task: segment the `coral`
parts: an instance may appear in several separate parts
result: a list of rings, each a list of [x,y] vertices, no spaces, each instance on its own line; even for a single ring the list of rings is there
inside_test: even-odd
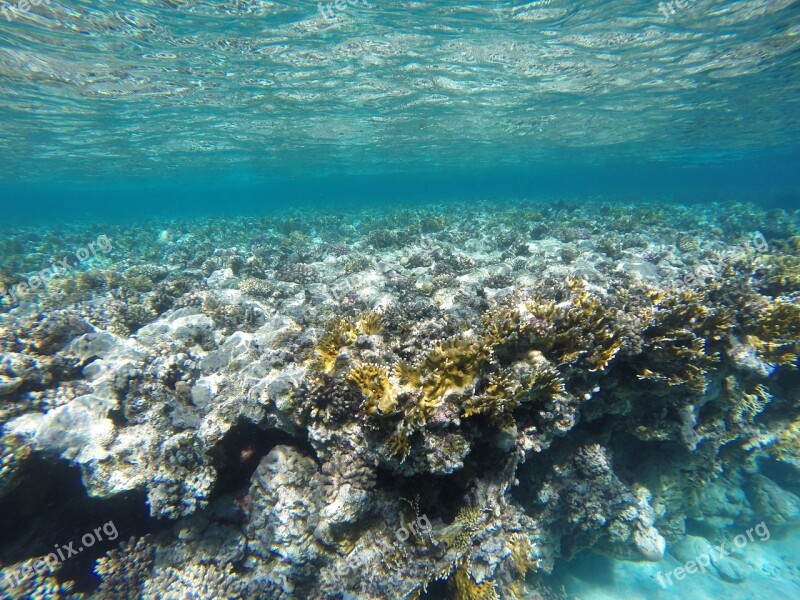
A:
[[[538,501],[542,507],[542,516],[548,520],[553,519],[558,522],[562,541],[562,554],[568,558],[582,549],[601,543],[607,544],[617,553],[628,555],[623,545],[632,545],[636,554],[651,560],[659,560],[663,555],[665,544],[663,539],[652,526],[652,511],[646,498],[637,498],[635,491],[626,487],[613,471],[609,452],[598,444],[589,444],[578,448],[566,458],[565,462],[554,465],[538,495]]]
[[[474,380],[480,366],[489,359],[489,349],[477,339],[459,337],[445,340],[426,353],[417,368],[422,394],[410,416],[410,421],[419,426],[423,425],[434,409],[438,407],[447,394],[464,390]]]
[[[379,314],[375,312],[367,312],[360,315],[357,321],[357,327],[360,332],[366,335],[376,335],[380,334],[383,328],[381,323],[381,319]]]
[[[746,328],[746,341],[754,346],[765,361],[775,364],[797,367],[798,358],[800,354],[800,305],[795,302],[788,301],[781,299],[776,299],[763,308],[755,321]]]
[[[583,283],[576,279],[567,279],[567,285],[574,293],[569,303],[559,303],[536,296],[515,308],[502,309],[491,312],[484,317],[487,338],[493,346],[494,355],[501,360],[535,349],[557,365],[585,366],[590,372],[605,370],[624,344],[624,332],[618,323],[622,321],[613,307],[605,306],[599,298],[588,293]]]
[[[324,333],[317,343],[315,350],[320,360],[319,366],[324,373],[331,373],[334,369],[336,360],[342,348],[355,342],[358,334],[355,324],[349,319],[343,318],[335,318],[326,325]]]
[[[346,376],[347,380],[355,384],[361,392],[364,397],[362,408],[368,416],[392,414],[397,409],[396,391],[389,380],[387,368],[372,364],[360,364],[351,369]]]
[[[684,235],[679,236],[676,244],[679,249],[683,252],[688,253],[697,250],[699,246],[696,236]]]
[[[757,276],[760,282],[761,289],[767,294],[774,297],[791,294],[800,290],[800,242],[797,237],[793,237],[787,254],[768,254],[760,256],[757,261]]]
[[[228,336],[238,330],[253,331],[264,323],[264,313],[260,306],[252,302],[242,301],[232,302],[221,296],[213,294],[207,294],[203,302],[203,312],[213,320],[215,326],[221,330]],[[199,340],[206,350],[211,344],[211,340]]]
[[[656,385],[663,395],[672,395],[683,391],[694,394],[703,394],[709,382],[709,372],[720,363],[719,352],[712,352],[708,342],[722,339],[733,326],[733,315],[730,309],[722,308],[715,310],[705,306],[699,293],[689,290],[679,292],[651,294],[653,305],[642,333],[644,345],[641,355],[632,361],[638,370],[638,378]]]
[[[463,417],[469,417],[479,414],[488,414],[500,427],[507,427],[514,424],[513,413],[522,402],[532,402],[536,400],[560,397],[566,393],[563,381],[558,371],[538,359],[536,350],[528,354],[528,360],[519,362],[504,370],[488,375],[486,387],[482,394],[470,397],[464,403]]]
[[[724,379],[724,390],[727,402],[732,405],[730,413],[730,417],[733,423],[741,423],[748,424],[752,422],[755,417],[763,411],[772,399],[764,385],[760,384],[753,385],[751,394],[742,390],[735,377],[729,376]]]
[[[779,460],[793,464],[800,465],[800,417],[798,417],[782,430],[770,446],[768,450],[770,454]]]
[[[216,477],[216,472],[207,459],[200,451],[201,446],[197,441],[197,434],[193,432],[180,432],[165,440],[160,449],[162,461],[148,491],[148,502],[152,515],[168,516],[173,518],[189,514],[206,505]]]
[[[115,549],[111,550],[98,560],[94,570],[102,581],[96,592],[97,600],[122,600],[141,597],[145,584],[149,580],[154,561],[155,549],[146,535],[141,538],[131,538]]]
[[[171,567],[157,568],[154,577],[146,582],[141,599],[146,600],[204,600],[213,598],[217,599],[236,600],[244,598],[245,584],[235,572],[230,564],[220,568],[213,564],[196,564],[183,565],[179,568]]]
[[[82,594],[73,593],[74,582],[70,581],[60,582],[47,565],[42,558],[32,558],[0,569],[0,597],[12,599],[49,600],[82,600],[86,597]],[[58,569],[62,563],[58,563],[53,569]]]
[[[357,455],[337,452],[321,465],[319,480],[323,488],[325,505],[320,514],[320,520],[315,529],[314,537],[340,553],[345,554],[351,551],[361,534],[355,524],[365,516],[372,499],[377,477],[374,465]]]
[[[320,281],[320,276],[318,271],[313,265],[304,263],[295,263],[285,267],[276,273],[276,278],[282,281],[292,282],[300,284],[308,284],[315,283]]]
[[[26,445],[18,437],[11,435],[5,435],[0,440],[0,498],[6,495],[14,489],[18,483],[18,476],[23,464],[30,454],[31,450],[30,446]]]
[[[119,232],[120,265],[63,278],[65,289],[38,289],[45,312],[26,302],[0,315],[0,491],[7,506],[20,503],[10,491],[38,461],[27,458],[33,452],[78,468],[88,497],[107,498],[130,491],[147,497],[153,518],[178,519],[159,533],[156,549],[137,539],[109,553],[96,568],[103,580],[97,597],[251,597],[271,600],[422,597],[438,579],[453,597],[558,597],[542,590],[555,561],[589,548],[615,558],[659,561],[666,546],[692,549],[691,522],[717,543],[762,511],[771,524],[792,524],[800,518],[800,501],[777,479],[799,466],[800,419],[795,398],[800,319],[793,280],[797,250],[791,218],[741,206],[732,219],[698,207],[647,207],[640,216],[655,226],[643,231],[632,204],[582,206],[562,201],[547,207],[521,206],[399,210],[296,211],[291,216],[202,221],[197,224]],[[673,276],[685,265],[701,262],[764,221],[772,233],[770,254],[728,257],[702,286],[676,290]],[[8,232],[0,241],[4,285],[21,282],[40,258],[60,251],[55,241],[28,240],[22,232]],[[629,256],[658,263],[658,272],[644,281]],[[769,461],[775,482],[754,476]],[[720,223],[720,230],[701,233],[696,223]],[[419,492],[419,501],[406,507],[401,498]],[[727,564],[724,577],[739,577],[737,568]],[[243,478],[265,452],[248,484]]]
[[[265,574],[263,578],[281,585],[298,585],[318,571],[317,561],[324,550],[313,535],[323,499],[319,497],[309,496],[309,491],[317,488],[313,481],[318,469],[314,461],[289,446],[277,446],[261,461],[251,480],[247,534],[249,556],[247,567],[258,568]]]
[[[364,402],[364,396],[361,391],[346,381],[335,379],[323,374],[316,376],[312,374],[307,379],[303,388],[303,392],[307,402],[313,406],[312,415],[318,414],[320,410],[324,411],[326,421],[333,422],[342,422],[352,419]]]
[[[409,453],[411,448],[410,443],[410,437],[414,430],[402,422],[395,432],[386,441],[385,445],[389,456],[394,456],[399,458],[400,462],[404,462]]]
[[[533,570],[535,566],[533,558],[533,549],[529,537],[523,534],[516,534],[511,537],[510,546],[511,559],[513,563],[517,576],[518,581],[523,581],[529,571]]]
[[[251,277],[245,277],[240,283],[240,290],[245,294],[256,297],[263,298],[270,298],[274,292],[274,288],[268,281]]]
[[[461,562],[456,570],[448,580],[448,589],[453,600],[499,600],[494,583],[490,581],[485,581],[478,585],[469,574],[469,561],[467,556]]]

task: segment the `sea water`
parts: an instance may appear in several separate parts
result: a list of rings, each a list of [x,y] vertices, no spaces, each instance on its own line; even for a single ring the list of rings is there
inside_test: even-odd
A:
[[[797,357],[800,230],[800,6],[791,0],[453,2],[204,0],[2,0],[0,10],[0,418],[3,427],[0,490],[1,597],[106,597],[113,588],[124,597],[383,598],[787,598],[799,595],[800,481]],[[544,372],[559,385],[533,385]],[[121,576],[126,559],[138,576]]]

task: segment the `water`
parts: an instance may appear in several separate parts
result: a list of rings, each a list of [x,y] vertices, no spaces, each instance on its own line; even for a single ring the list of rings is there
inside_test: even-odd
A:
[[[0,597],[183,598],[765,598],[798,596],[800,481],[797,357],[800,351],[800,212],[797,175],[800,171],[800,4],[790,0],[431,2],[132,1],[0,1],[0,500]]]

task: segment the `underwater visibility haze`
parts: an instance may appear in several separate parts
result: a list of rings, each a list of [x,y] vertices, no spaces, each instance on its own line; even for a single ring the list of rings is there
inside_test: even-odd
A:
[[[129,600],[441,600],[784,599],[800,597],[800,5],[797,0],[272,1],[268,0],[0,0],[0,599]]]

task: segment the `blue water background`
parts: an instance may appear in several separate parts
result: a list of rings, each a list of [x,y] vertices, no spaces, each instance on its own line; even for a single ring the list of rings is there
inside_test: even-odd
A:
[[[596,197],[689,202],[737,199],[794,207],[800,179],[800,3],[790,0],[697,0],[665,20],[655,0],[400,2],[379,0],[342,9],[331,22],[320,15],[316,1],[50,1],[12,19],[0,18],[0,209],[2,222],[147,218],[153,215],[259,212],[295,204],[341,205],[534,197],[547,201]]]

